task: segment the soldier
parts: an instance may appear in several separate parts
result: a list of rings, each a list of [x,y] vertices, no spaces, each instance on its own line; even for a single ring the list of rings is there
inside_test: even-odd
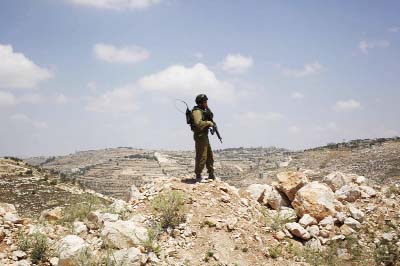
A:
[[[195,101],[197,105],[192,110],[193,120],[192,131],[194,132],[195,148],[196,153],[195,164],[195,169],[196,181],[201,181],[201,174],[205,165],[208,172],[208,179],[215,180],[213,164],[214,162],[213,155],[209,141],[208,134],[209,128],[214,126],[213,122],[207,120],[207,118],[211,112],[209,108],[207,103],[208,99],[205,94],[201,94],[196,97]]]

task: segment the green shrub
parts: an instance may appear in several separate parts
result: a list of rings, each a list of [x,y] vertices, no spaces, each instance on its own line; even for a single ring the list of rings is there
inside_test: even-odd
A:
[[[31,247],[32,245],[31,257],[32,263],[36,263],[44,259],[45,258],[49,248],[47,238],[47,236],[41,233],[34,233],[32,236]]]
[[[374,258],[377,266],[378,265],[391,266],[396,266],[400,265],[400,252],[398,247],[396,244],[386,240],[382,240],[375,250],[374,254]]]
[[[166,228],[170,227],[173,228],[180,224],[180,223],[184,221],[185,217],[184,210],[185,212],[185,205],[184,207],[185,199],[183,193],[179,191],[169,191],[160,194],[155,197],[151,202],[151,207],[156,211],[158,215],[160,220],[160,224],[162,228]]]
[[[162,229],[160,224],[156,224],[156,225],[149,229],[148,229],[147,233],[147,237],[145,240],[141,241],[141,245],[145,248],[146,252],[153,252],[157,254],[159,254],[161,250],[161,248],[156,242],[160,233],[162,232]]]
[[[17,244],[20,250],[25,251],[27,251],[30,247],[31,246],[29,237],[22,231],[24,230],[19,230],[17,234]]]
[[[100,208],[101,204],[101,202],[100,198],[90,194],[82,194],[79,198],[74,200],[71,205],[65,208],[64,211],[64,215],[62,219],[60,221],[61,224],[71,224],[75,221],[78,220],[82,220],[87,217],[90,212]]]

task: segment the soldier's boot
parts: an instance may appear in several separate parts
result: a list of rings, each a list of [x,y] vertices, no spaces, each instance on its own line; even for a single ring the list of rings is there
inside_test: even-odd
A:
[[[202,178],[201,174],[196,174],[195,179],[196,182],[200,182],[202,179]]]
[[[214,173],[209,173],[208,179],[211,180],[215,180],[215,177]]]

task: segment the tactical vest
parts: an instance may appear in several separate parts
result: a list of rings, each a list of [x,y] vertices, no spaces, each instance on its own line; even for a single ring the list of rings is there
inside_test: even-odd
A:
[[[202,115],[202,119],[203,121],[207,121],[212,120],[213,116],[213,113],[208,109],[205,110],[195,105],[190,113],[191,114],[187,113],[186,112],[188,124],[190,124],[191,128],[192,131],[194,131],[195,125],[194,127],[193,111],[198,110],[200,110]],[[190,114],[190,118],[188,117]],[[190,123],[189,122],[190,120]]]

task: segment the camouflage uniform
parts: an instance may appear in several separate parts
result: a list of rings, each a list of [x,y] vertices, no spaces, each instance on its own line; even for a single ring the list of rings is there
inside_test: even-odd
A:
[[[195,106],[192,111],[193,117],[193,125],[192,129],[194,133],[195,147],[196,154],[195,163],[195,173],[197,178],[200,178],[203,170],[205,165],[206,166],[209,176],[212,177],[214,176],[214,172],[213,163],[214,163],[213,154],[209,141],[208,134],[209,128],[213,126],[213,122],[204,120],[204,112],[206,111],[197,106]]]

